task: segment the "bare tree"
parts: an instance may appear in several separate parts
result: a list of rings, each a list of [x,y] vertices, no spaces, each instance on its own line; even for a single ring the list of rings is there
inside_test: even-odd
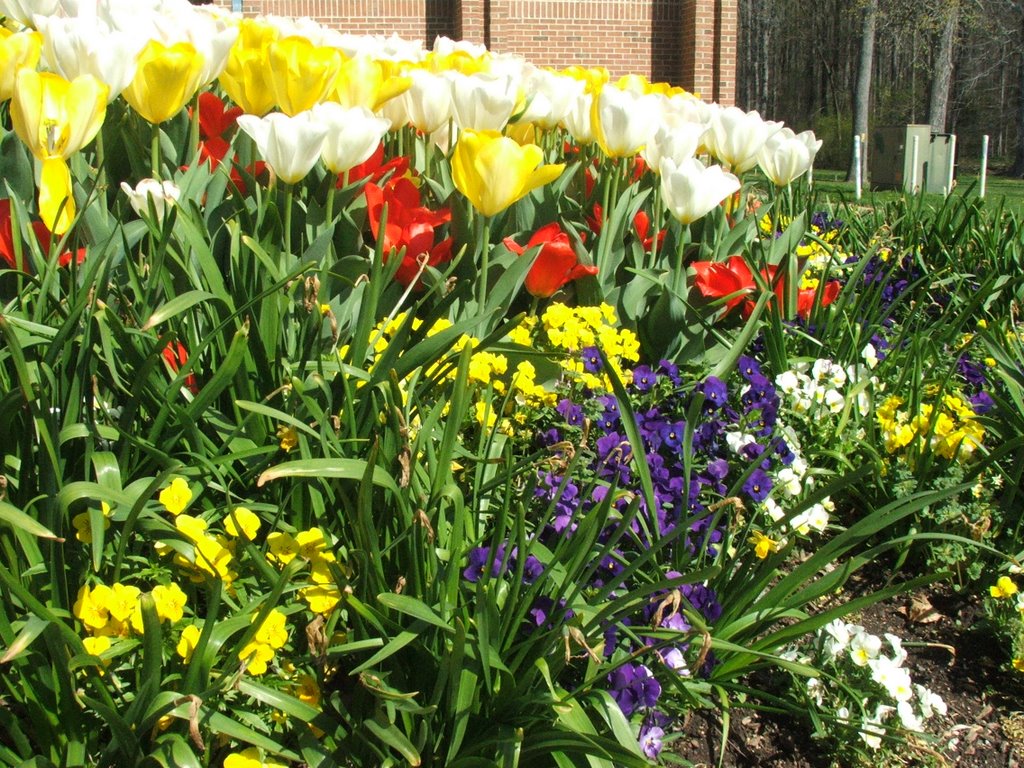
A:
[[[943,132],[946,128],[948,107],[953,69],[953,57],[960,12],[959,0],[948,0],[944,5],[942,17],[942,25],[935,54],[929,100],[928,121],[934,132]]]
[[[869,127],[869,118],[872,74],[874,63],[874,54],[876,30],[877,0],[867,0],[862,9],[860,50],[853,109],[853,137],[866,135]],[[851,155],[851,162],[847,179],[852,179],[856,172],[856,157]],[[866,152],[866,147],[862,147],[862,152]]]

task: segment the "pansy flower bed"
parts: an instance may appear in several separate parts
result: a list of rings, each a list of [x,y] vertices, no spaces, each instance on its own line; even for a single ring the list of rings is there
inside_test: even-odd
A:
[[[0,150],[0,424],[6,436],[0,480],[0,765],[309,766],[645,765],[670,761],[687,713],[766,703],[805,716],[871,755],[928,738],[942,701],[905,681],[903,645],[866,632],[850,614],[957,569],[961,587],[983,591],[1014,670],[1022,666],[1016,595],[1022,338],[1014,317],[1013,246],[984,250],[995,224],[976,207],[938,216],[934,227],[811,203],[802,179],[820,145],[815,136],[635,75],[614,80],[602,68],[553,71],[465,42],[359,37],[303,19],[249,18],[175,1],[3,3]],[[907,572],[866,599],[837,599],[854,572],[901,562]],[[825,679],[842,680],[845,699],[823,689]]]

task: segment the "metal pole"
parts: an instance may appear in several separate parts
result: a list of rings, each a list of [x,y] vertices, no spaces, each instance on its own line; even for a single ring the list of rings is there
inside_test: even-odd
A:
[[[945,188],[945,194],[948,194],[952,192],[954,181],[954,165],[956,142],[956,135],[951,133],[950,137],[948,155],[948,173]]]
[[[860,202],[861,196],[862,168],[861,167],[861,136],[857,134],[854,138],[854,157],[855,175],[854,179],[855,187],[855,199]]]
[[[916,194],[919,189],[918,179],[919,157],[919,136],[915,135],[912,138],[911,166],[910,189],[911,194]]]
[[[984,199],[986,190],[986,184],[988,157],[989,141],[989,135],[985,134],[982,138],[980,177],[979,197]]]

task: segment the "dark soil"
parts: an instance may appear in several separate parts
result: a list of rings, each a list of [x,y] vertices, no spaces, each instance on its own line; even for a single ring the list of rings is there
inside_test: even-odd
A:
[[[935,768],[1022,768],[1024,761],[1024,676],[1008,670],[1007,652],[985,627],[974,595],[960,594],[940,584],[930,590],[879,604],[847,620],[858,623],[877,635],[888,631],[901,637],[910,656],[904,665],[915,680],[942,696],[949,710],[945,717],[936,716],[927,722],[931,733],[941,733],[938,742],[906,747],[904,760],[872,763],[879,768],[902,765]],[[735,710],[730,720],[728,742],[723,766],[727,768],[829,768],[842,765],[827,746],[811,738],[811,725],[806,719],[751,710]],[[691,712],[678,739],[671,746],[672,753],[694,767],[707,768],[718,765],[722,722],[715,711]],[[852,591],[866,594],[877,585],[866,581]],[[928,600],[934,610],[921,614],[921,599]]]

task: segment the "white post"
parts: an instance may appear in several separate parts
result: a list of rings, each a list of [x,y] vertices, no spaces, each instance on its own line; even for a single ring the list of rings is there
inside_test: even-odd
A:
[[[985,198],[987,169],[989,141],[989,135],[985,134],[982,138],[980,175],[979,198]]]
[[[946,196],[952,192],[954,181],[954,163],[956,143],[956,135],[951,133],[948,148],[948,172],[945,189]]]
[[[912,194],[916,194],[919,190],[918,177],[917,177],[919,165],[919,136],[915,135],[912,138],[911,168],[910,185],[910,190]]]
[[[813,163],[808,167],[807,178],[808,190],[813,189]]]
[[[861,157],[861,136],[857,134],[854,138],[854,158],[855,173],[854,177],[855,191],[855,199],[860,202],[861,196],[861,182],[862,178]]]

